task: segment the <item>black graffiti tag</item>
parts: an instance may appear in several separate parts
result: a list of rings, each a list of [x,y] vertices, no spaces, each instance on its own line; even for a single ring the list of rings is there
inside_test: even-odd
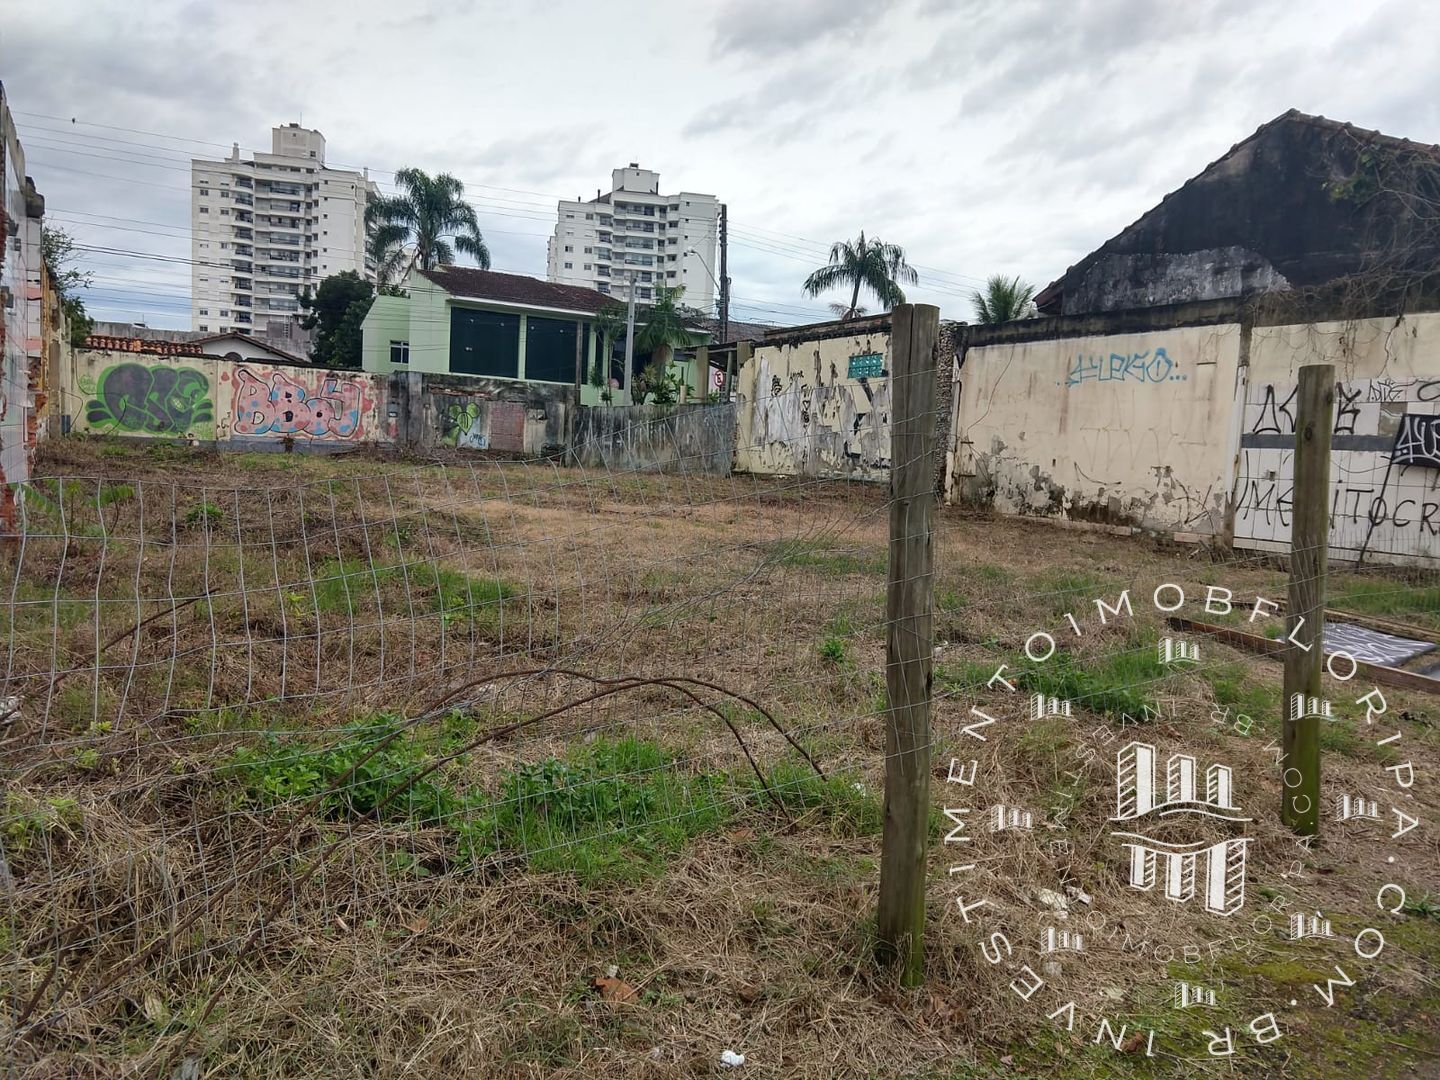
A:
[[[1274,384],[1265,384],[1264,398],[1260,405],[1260,413],[1250,434],[1293,434],[1295,430],[1295,419],[1292,409],[1298,388],[1292,388],[1288,396],[1282,401],[1277,400]],[[1359,411],[1358,403],[1363,392],[1360,387],[1350,390],[1342,383],[1336,382],[1336,414],[1334,434],[1354,434]]]
[[[1440,469],[1440,416],[1406,414],[1402,420],[1391,455],[1391,462],[1402,465],[1417,465]]]
[[[208,396],[208,382],[202,373],[191,368],[162,366],[152,368],[138,363],[126,363],[108,369],[102,374],[96,397],[87,404],[87,421],[93,425],[111,425],[118,430],[158,435],[185,435],[198,426],[213,422],[213,406]]]

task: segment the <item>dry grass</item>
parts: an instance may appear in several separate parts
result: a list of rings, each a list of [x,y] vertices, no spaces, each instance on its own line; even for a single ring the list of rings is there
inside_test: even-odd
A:
[[[957,916],[950,847],[933,848],[927,985],[903,992],[870,961],[879,844],[872,820],[883,778],[885,492],[869,486],[789,480],[584,473],[547,464],[225,455],[70,439],[50,448],[47,475],[81,478],[34,512],[25,547],[4,554],[5,581],[14,584],[6,670],[21,713],[0,737],[13,903],[0,928],[0,976],[10,1020],[36,995],[23,1039],[1,1029],[19,1077],[151,1075],[192,1057],[206,1076],[687,1076],[712,1074],[723,1048],[747,1054],[742,1076],[1194,1075],[1211,1067],[1097,1048],[1091,1020],[1063,1033],[1007,988],[1014,972],[983,961],[977,928]],[[937,539],[936,840],[944,835],[945,761],[977,744],[961,735],[971,703],[991,701],[1005,734],[979,746],[986,802],[1066,800],[1068,853],[979,831],[971,855],[995,918],[1033,938],[1046,911],[1035,892],[1069,879],[1106,901],[1108,917],[1169,941],[1213,936],[1213,918],[1122,888],[1120,855],[1100,839],[1113,799],[1103,712],[1137,695],[1160,706],[1144,738],[1236,767],[1236,788],[1255,795],[1254,886],[1334,913],[1337,932],[1364,926],[1379,884],[1400,879],[1416,901],[1437,881],[1434,697],[1386,692],[1421,778],[1407,807],[1428,823],[1393,849],[1377,830],[1328,828],[1323,846],[1301,856],[1273,818],[1280,791],[1266,732],[1277,732],[1278,666],[1213,645],[1206,671],[1162,679],[1144,673],[1160,624],[1140,603],[1161,580],[1283,597],[1283,578],[1273,566],[1141,541],[945,512]],[[1299,1010],[1281,1046],[1213,1066],[1260,1075],[1409,1075],[1435,1060],[1437,923],[1422,911],[1381,920],[1389,947],[1334,1010]],[[626,734],[662,751],[690,830],[657,841],[634,819],[627,842],[551,830],[467,860],[456,831],[504,804],[507,778],[548,761],[571,762]],[[1050,979],[1088,1016],[1127,1017],[1183,1042],[1204,1026],[1234,1026],[1299,994],[1349,947],[1294,949],[1274,935],[1177,975],[1226,987],[1221,1011],[1201,1016],[1166,1009],[1159,967],[1094,934],[1085,965],[1065,961]],[[428,778],[449,802],[433,813],[296,815],[294,803],[262,800],[232,769],[237,751],[315,756],[345,745],[349,725],[383,712],[416,721],[401,743],[427,764],[460,752]],[[1071,651],[1095,682],[1074,723],[1028,722],[1021,701],[993,703],[973,677],[1016,655],[1027,635],[1128,586],[1138,604],[1133,625],[1088,629]],[[601,677],[696,678],[763,705],[836,781],[808,788],[797,754],[739,698],[697,688],[733,725],[762,769],[793,786],[783,811],[759,797],[734,735],[673,685],[642,684],[474,747],[488,730],[556,710],[595,689],[555,668]],[[1393,751],[1348,722],[1327,731],[1327,776],[1379,796]],[[1426,614],[1414,582],[1337,575],[1337,586],[1396,618]],[[1213,720],[1216,703],[1258,714],[1248,738]],[[607,1001],[594,985],[613,966],[634,997]],[[634,791],[654,778],[634,768],[618,779]],[[450,707],[432,708],[448,689],[474,683]]]

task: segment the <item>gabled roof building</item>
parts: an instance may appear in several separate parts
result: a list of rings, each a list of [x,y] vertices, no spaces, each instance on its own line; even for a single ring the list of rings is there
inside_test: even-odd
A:
[[[1264,125],[1037,294],[1036,303],[1043,315],[1072,315],[1252,296],[1263,293],[1323,288],[1354,277],[1381,275],[1403,283],[1433,272],[1440,259],[1440,149],[1291,110]]]

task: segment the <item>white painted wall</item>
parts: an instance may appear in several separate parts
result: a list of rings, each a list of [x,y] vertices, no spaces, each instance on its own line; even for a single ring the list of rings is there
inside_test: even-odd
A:
[[[1337,376],[1336,433],[1332,447],[1330,492],[1331,558],[1382,562],[1440,558],[1440,468],[1391,464],[1391,454],[1404,414],[1440,414],[1440,314],[1278,327],[1258,327],[1253,331],[1236,481],[1235,545],[1242,548],[1280,551],[1289,546],[1295,423],[1293,398],[1302,364],[1334,363]]]
[[[1240,328],[1234,324],[1143,333],[994,345],[968,349],[961,369],[957,413],[952,428],[956,472],[947,488],[955,499],[986,504],[1001,512],[1137,525],[1167,532],[1210,534],[1223,531],[1230,490],[1238,417],[1237,392]]]

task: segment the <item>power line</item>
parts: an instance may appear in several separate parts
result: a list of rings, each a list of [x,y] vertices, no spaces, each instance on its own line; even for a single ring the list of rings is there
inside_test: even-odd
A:
[[[800,261],[810,261],[814,253],[828,254],[831,245],[806,237],[751,225],[739,225],[731,227],[737,234],[737,245]],[[477,211],[495,214],[507,213],[512,216],[548,221],[554,220],[554,212],[548,205],[531,200],[499,199],[492,197],[478,196],[475,201],[482,201],[505,207],[504,212],[485,206],[476,206]],[[918,287],[934,292],[949,293],[969,299],[970,287],[961,283],[983,284],[982,278],[919,264],[911,264],[937,280],[940,287],[922,282]],[[530,194],[559,201],[574,201],[560,195],[474,183],[469,183],[466,187],[479,187],[518,194]],[[189,163],[171,159],[155,159],[165,163],[147,166],[157,168],[172,168],[189,171]],[[202,145],[221,146],[225,144],[186,139],[181,137],[160,135],[173,140],[195,142]],[[394,176],[393,172],[370,168],[368,172]],[[63,137],[71,134],[47,128],[40,129]],[[95,138],[76,132],[75,138]],[[168,148],[159,147],[164,152],[179,153]],[[112,130],[133,131],[137,129],[115,128]],[[51,119],[59,119],[41,114],[20,114],[37,115]],[[747,234],[751,237],[748,242],[740,238]],[[225,158],[214,162],[221,165],[226,163]],[[61,152],[84,153],[73,150],[61,150]],[[345,168],[338,163],[332,163],[332,167]],[[122,140],[104,140],[113,143],[122,143]],[[118,177],[133,183],[139,181]],[[709,230],[713,234],[716,227],[712,225]],[[109,128],[109,125],[90,125]],[[768,237],[781,238],[778,242]],[[158,135],[154,133],[139,132],[143,134]],[[251,153],[263,153],[252,149]],[[353,170],[362,171],[368,167]]]

